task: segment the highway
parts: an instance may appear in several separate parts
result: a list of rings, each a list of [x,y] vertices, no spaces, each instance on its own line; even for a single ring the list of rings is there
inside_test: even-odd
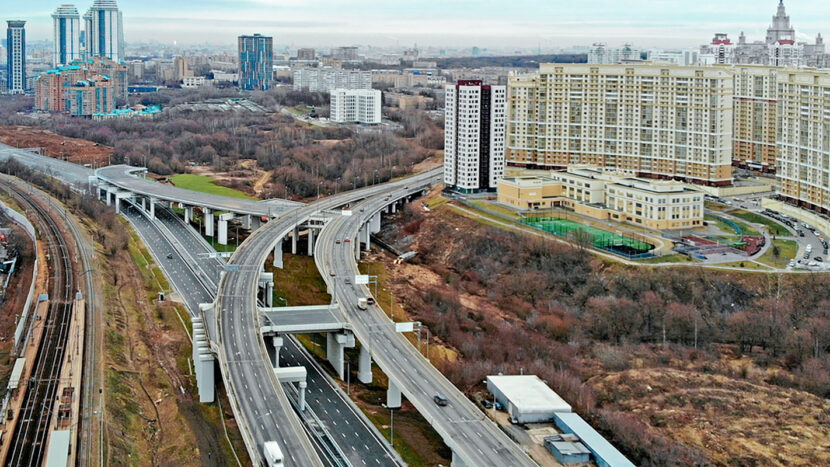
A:
[[[399,187],[437,179],[441,171],[435,170],[396,182],[368,187],[322,199],[295,209],[272,221],[252,234],[236,251],[229,261],[228,270],[221,281],[215,307],[219,324],[219,360],[235,413],[252,456],[260,457],[263,443],[270,440],[278,441],[285,452],[287,465],[320,465],[320,460],[308,439],[302,433],[302,428],[297,417],[289,408],[289,403],[272,370],[264,342],[259,335],[260,324],[257,309],[257,282],[262,265],[277,243],[297,226],[320,212],[336,208],[363,198],[378,195]]]
[[[279,199],[261,201],[230,197],[194,191],[160,183],[134,175],[144,171],[144,168],[121,165],[114,165],[95,170],[95,174],[99,179],[126,191],[161,200],[180,202],[192,206],[204,207],[220,211],[229,211],[234,213],[273,217],[302,205],[302,203]]]
[[[49,157],[39,155],[23,149],[16,148],[0,143],[0,160],[11,158],[16,160],[28,167],[42,172],[55,177],[67,184],[73,186],[87,186],[89,179],[94,173],[91,169],[69,162],[63,161]]]
[[[192,314],[198,311],[198,303],[212,303],[220,274],[226,264],[224,260],[210,253],[216,253],[202,237],[171,210],[161,207],[156,207],[156,221],[151,221],[133,207],[124,210],[124,214],[133,224],[174,287],[179,292]],[[396,454],[388,443],[326,373],[320,364],[291,336],[286,336],[281,353],[281,366],[305,366],[308,372],[307,381],[306,404],[314,411],[353,466],[366,465],[365,460],[370,460],[370,465],[383,466],[401,465]],[[200,277],[206,279],[207,285],[201,282]]]
[[[370,290],[364,285],[346,286],[344,280],[359,274],[354,253],[354,243],[341,242],[344,237],[356,238],[362,225],[392,201],[416,192],[411,187],[407,189],[399,188],[389,193],[391,200],[378,196],[361,203],[354,208],[355,215],[335,219],[329,223],[318,238],[315,258],[318,268],[336,295],[336,299],[359,341],[370,350],[373,359],[389,377],[397,382],[403,393],[442,437],[444,441],[465,464],[471,466],[531,466],[536,465],[529,457],[450,382],[432,366],[410,342],[395,330],[394,324],[377,305],[364,311],[356,307],[358,298],[370,296]],[[432,397],[437,394],[445,396],[449,402],[447,406],[442,407],[435,404]]]

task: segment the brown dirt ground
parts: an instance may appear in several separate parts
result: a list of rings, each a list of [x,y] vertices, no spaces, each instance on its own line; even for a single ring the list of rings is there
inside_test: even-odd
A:
[[[89,164],[95,163],[96,165],[107,164],[109,159],[113,152],[113,148],[82,139],[68,138],[40,128],[24,126],[6,126],[0,125],[0,142],[12,146],[28,148],[35,147],[42,147],[44,155],[56,158],[62,158],[76,163]]]
[[[121,251],[110,264],[107,280],[111,295],[106,321],[106,338],[107,417],[108,423],[106,436],[108,459],[112,465],[232,465],[235,461],[223,456],[225,441],[221,426],[206,423],[203,409],[194,397],[193,377],[182,371],[182,355],[188,353],[190,344],[175,314],[182,311],[171,301],[158,306],[149,299],[142,275],[127,252]]]
[[[707,374],[671,369],[635,369],[597,377],[588,381],[603,399],[611,401],[610,406],[635,416],[675,440],[703,449],[714,462],[723,465],[830,465],[830,403],[806,392],[717,375]]]

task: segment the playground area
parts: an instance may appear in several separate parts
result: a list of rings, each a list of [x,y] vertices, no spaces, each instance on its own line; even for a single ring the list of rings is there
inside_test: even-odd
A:
[[[582,233],[587,236],[587,243],[597,248],[631,259],[645,258],[653,256],[654,245],[621,233],[611,232],[566,219],[554,217],[529,217],[521,219],[522,223],[558,236],[570,238]]]

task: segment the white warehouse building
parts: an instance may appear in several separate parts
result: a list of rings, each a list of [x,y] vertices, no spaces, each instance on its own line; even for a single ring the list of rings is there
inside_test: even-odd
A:
[[[503,405],[511,418],[517,423],[534,423],[549,422],[553,420],[556,413],[571,412],[571,406],[565,401],[536,375],[498,375],[487,377],[487,389],[494,395],[495,399]]]
[[[382,119],[381,115],[382,101],[382,94],[380,90],[368,89],[336,89],[331,92],[330,99],[330,121],[338,123],[380,124]]]

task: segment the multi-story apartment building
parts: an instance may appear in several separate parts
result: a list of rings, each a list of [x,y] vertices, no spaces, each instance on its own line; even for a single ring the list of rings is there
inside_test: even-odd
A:
[[[679,182],[650,180],[633,177],[617,172],[608,172],[589,167],[571,167],[564,171],[553,171],[549,177],[512,177],[501,180],[498,186],[498,201],[525,210],[535,210],[556,207],[566,207],[579,214],[602,220],[610,220],[634,224],[657,230],[686,229],[701,226],[703,222],[704,194],[697,190],[691,189]]]
[[[733,157],[734,165],[745,168],[771,173],[775,172],[778,149],[776,143],[778,135],[777,96],[777,69],[763,66],[738,66],[727,69],[734,75],[733,124]]]
[[[505,153],[506,103],[506,87],[485,85],[480,81],[460,81],[456,84],[445,86],[445,143],[444,182],[447,189],[464,193],[471,193],[496,190],[499,181],[504,175]]]
[[[316,61],[316,52],[314,48],[300,48],[297,52],[297,61]]]
[[[26,52],[25,21],[15,20],[8,20],[7,25],[7,67],[6,76],[7,84],[6,89],[9,94],[24,94],[26,90]]]
[[[84,16],[85,27],[86,53],[87,58],[96,57],[103,57],[116,62],[120,62],[124,60],[123,16],[119,9],[116,0],[95,0],[92,6]]]
[[[358,47],[352,46],[345,46],[343,47],[336,47],[331,50],[331,58],[338,60],[345,61],[355,61],[359,60],[358,51]]]
[[[336,89],[372,89],[372,71],[347,70],[331,68],[299,68],[293,70],[292,74],[294,90],[305,90],[313,92],[330,92]]]
[[[336,89],[331,92],[330,99],[330,118],[332,122],[341,123],[381,124],[382,94],[380,90],[368,89]]]
[[[273,38],[259,34],[239,36],[238,41],[239,61],[240,65],[239,72],[239,87],[244,90],[269,90],[273,83]]]
[[[825,214],[830,214],[830,73],[807,71],[803,72],[783,70],[779,72],[778,89],[780,135],[778,141],[778,157],[780,186],[780,196],[785,200]]]
[[[80,23],[80,16],[76,7],[70,4],[63,4],[57,8],[52,15],[53,21],[54,39],[53,58],[52,62],[54,67],[63,65],[82,58],[81,54],[80,33],[81,28]]]
[[[68,65],[60,66],[41,75],[36,82],[36,106],[39,110],[67,114],[75,116],[91,116],[96,113],[109,113],[116,109],[117,99],[127,99],[127,66],[101,57],[97,57],[92,60],[82,61],[75,61]]]
[[[732,181],[732,75],[725,71],[711,68],[646,65],[627,66],[542,64],[537,73],[510,77],[509,81],[507,145],[507,162],[512,165],[534,168],[563,168],[575,164],[587,164],[619,170],[649,178],[680,179],[688,182],[716,186],[730,185]]]

